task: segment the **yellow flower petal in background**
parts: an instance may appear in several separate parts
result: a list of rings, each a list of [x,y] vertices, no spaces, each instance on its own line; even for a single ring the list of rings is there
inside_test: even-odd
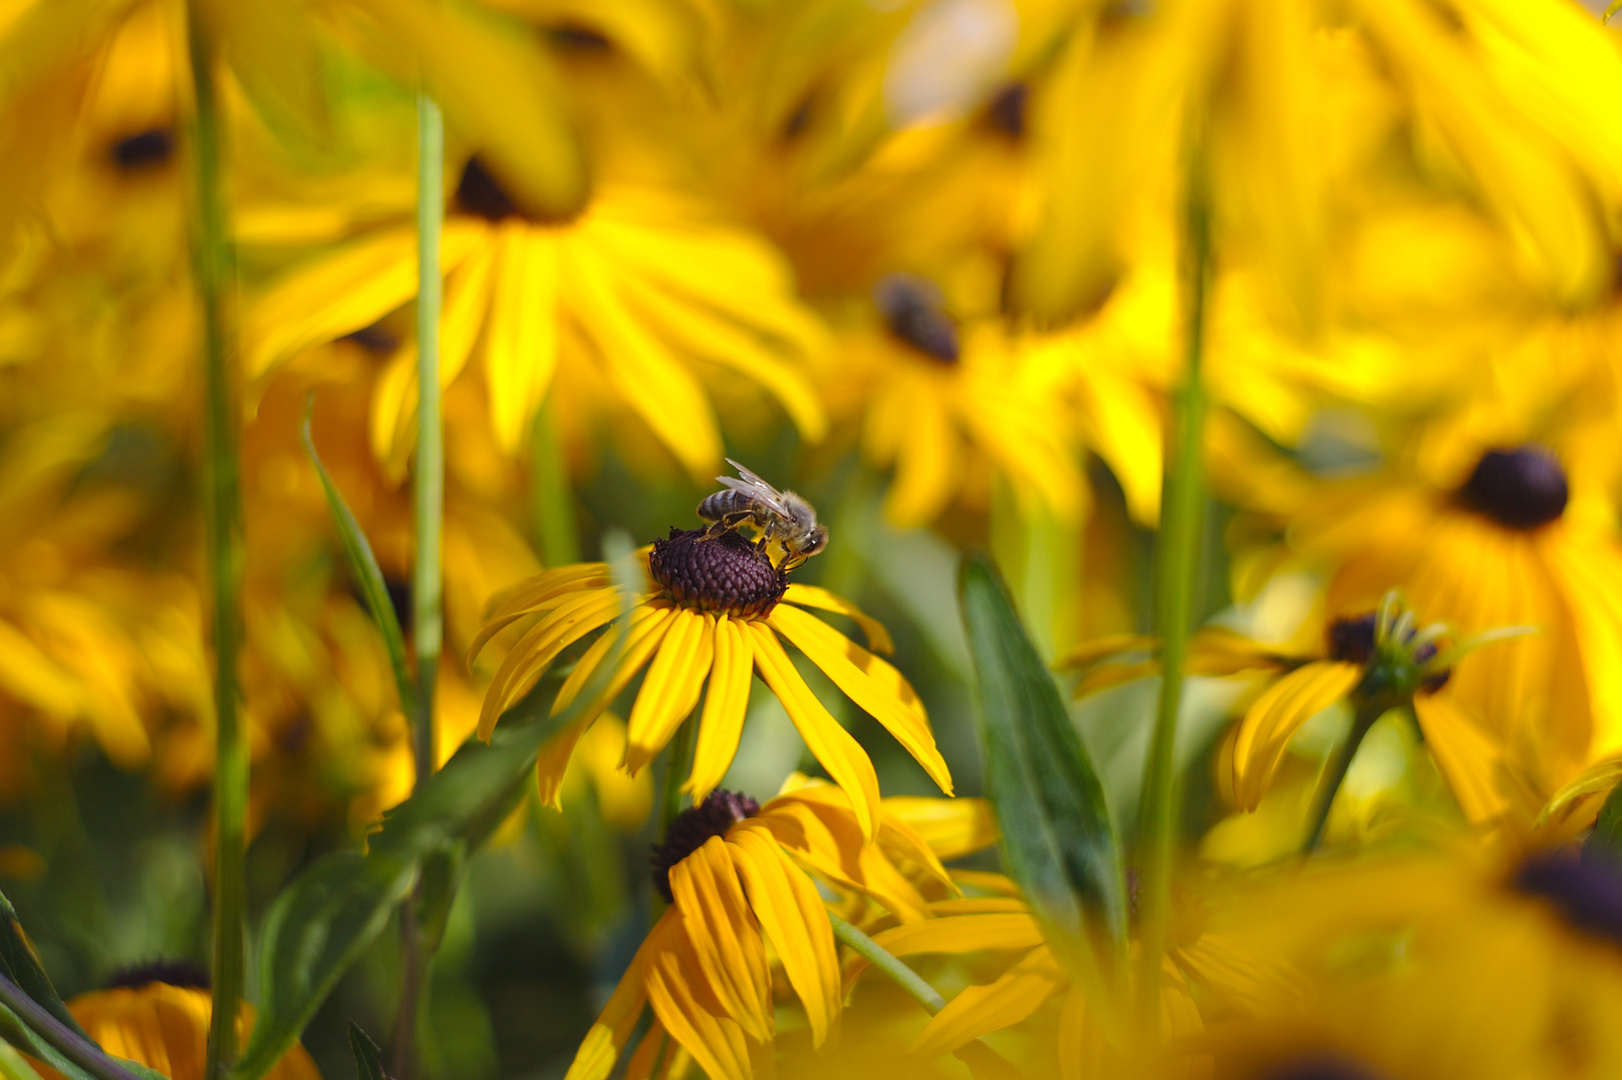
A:
[[[500,262],[495,275],[485,347],[485,371],[490,396],[491,422],[499,445],[510,454],[517,454],[528,425],[550,384],[560,345],[556,306],[558,266],[556,247],[543,239],[531,242],[527,225],[513,219],[498,226],[501,247]]]
[[[906,796],[889,796],[883,802],[886,816],[898,819],[927,844],[938,859],[949,861],[996,844],[1000,832],[990,803],[986,799],[963,797],[948,800]]]
[[[1051,998],[1067,989],[1069,980],[1045,946],[1033,951],[991,984],[967,986],[930,1020],[909,1049],[909,1054],[919,1060],[928,1061],[989,1033],[1013,1025],[1027,1018]]]
[[[1235,801],[1242,809],[1254,809],[1276,772],[1290,737],[1309,719],[1349,693],[1362,677],[1363,669],[1352,663],[1321,661],[1305,665],[1276,682],[1252,705],[1239,725],[1234,747],[1233,768]]]

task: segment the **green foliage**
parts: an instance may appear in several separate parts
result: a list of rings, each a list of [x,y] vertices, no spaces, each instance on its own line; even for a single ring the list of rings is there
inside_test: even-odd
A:
[[[378,1045],[354,1022],[350,1021],[348,1025],[349,1042],[355,1059],[358,1080],[389,1080],[383,1069]]]
[[[1099,778],[1072,725],[1058,689],[1030,641],[995,568],[984,555],[965,559],[959,579],[963,617],[976,675],[976,707],[985,764],[985,788],[999,813],[1004,859],[1040,917],[1052,928],[1063,951],[1087,950],[1087,940],[1102,933],[1120,943],[1125,937],[1127,908],[1120,847]]]
[[[384,639],[403,711],[411,716],[415,699],[415,685],[411,677],[403,632],[396,612],[390,599],[382,572],[365,534],[325,468],[314,446],[311,430],[312,396],[306,405],[301,431],[304,448],[318,475],[343,547],[350,572],[361,591],[370,612]]]
[[[63,1003],[22,930],[14,908],[9,899],[0,892],[0,970],[25,993],[71,1031],[84,1039],[88,1036]]]
[[[1607,858],[1614,864],[1622,866],[1622,794],[1622,783],[1610,791],[1600,809],[1593,830],[1582,846],[1584,859]]]

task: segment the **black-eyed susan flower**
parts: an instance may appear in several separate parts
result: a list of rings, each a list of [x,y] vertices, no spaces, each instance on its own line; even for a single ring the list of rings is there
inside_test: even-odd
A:
[[[577,1053],[567,1080],[600,1080],[608,1076],[628,1043],[644,1005],[651,1005],[655,1020],[632,1060],[629,1076],[645,1077],[654,1059],[679,1050],[716,1080],[746,1080],[758,1074],[770,1075],[774,1020],[773,987],[777,966],[803,1008],[814,1047],[834,1039],[840,1023],[843,994],[834,936],[818,881],[838,894],[862,893],[909,920],[921,917],[902,866],[920,867],[946,889],[955,889],[927,842],[880,804],[878,843],[868,843],[852,802],[834,786],[814,784],[786,792],[762,806],[744,795],[716,789],[677,816],[653,855],[654,885],[670,907],[656,923]]]
[[[67,1002],[67,1007],[92,1040],[111,1055],[140,1063],[174,1080],[204,1080],[205,1052],[213,1004],[205,972],[181,963],[160,962],[135,968],[116,977],[108,988],[79,995]],[[265,1074],[268,1080],[320,1080],[320,1073],[304,1047],[296,1044]],[[244,1002],[238,1019],[239,1037],[246,1037],[254,1022],[254,1010]],[[42,1076],[56,1078],[61,1075],[47,1066],[36,1065]]]
[[[647,674],[628,715],[623,766],[634,774],[647,766],[685,721],[698,723],[693,767],[682,789],[700,801],[721,782],[737,750],[753,675],[758,673],[788,713],[811,752],[850,797],[864,835],[874,835],[878,780],[866,753],[814,696],[782,645],[785,638],[896,737],[944,791],[951,793],[951,779],[915,690],[895,668],[804,609],[828,610],[850,617],[865,630],[870,648],[887,653],[892,645],[885,629],[848,602],[825,590],[788,581],[786,571],[739,531],[674,530],[645,553],[653,590],[625,598],[603,563],[580,564],[542,572],[497,596],[472,651],[476,653],[491,636],[520,619],[540,616],[513,646],[490,682],[479,726],[480,737],[488,738],[502,712],[528,692],[564,649],[603,627],[609,629],[587,649],[557,692],[553,713],[568,708],[617,645],[616,665],[604,691],[542,752],[539,773],[543,797],[550,801],[576,739],[645,666]]]
[[[507,453],[519,449],[561,363],[641,421],[694,476],[704,476],[721,464],[720,434],[702,375],[741,375],[773,395],[807,438],[820,439],[826,419],[797,363],[822,347],[819,323],[794,297],[787,268],[767,243],[694,198],[647,187],[603,186],[573,218],[549,220],[524,210],[485,159],[474,155],[463,164],[442,236],[444,291],[441,381],[449,385],[475,358],[482,363],[491,430]],[[243,329],[248,371],[256,379],[301,350],[363,330],[410,301],[416,290],[415,228],[403,219],[308,262],[279,281],[250,311]],[[397,351],[373,398],[372,439],[379,457],[401,470],[411,447],[415,401],[413,346]]]
[[[1389,475],[1332,488],[1297,516],[1290,536],[1301,553],[1331,569],[1325,603],[1331,612],[1366,610],[1388,589],[1398,588],[1415,609],[1468,635],[1503,626],[1533,626],[1539,631],[1496,646],[1491,661],[1467,665],[1456,671],[1447,695],[1505,752],[1508,768],[1533,814],[1555,790],[1589,764],[1622,750],[1622,652],[1622,554],[1607,531],[1567,512],[1571,493],[1561,459],[1544,446],[1531,444],[1489,449],[1435,480]]]

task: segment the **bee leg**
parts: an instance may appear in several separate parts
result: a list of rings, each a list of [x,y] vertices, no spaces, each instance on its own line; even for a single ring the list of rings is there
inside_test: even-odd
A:
[[[712,539],[730,531],[734,531],[754,516],[752,511],[745,510],[724,515],[709,526],[705,534],[705,539]]]

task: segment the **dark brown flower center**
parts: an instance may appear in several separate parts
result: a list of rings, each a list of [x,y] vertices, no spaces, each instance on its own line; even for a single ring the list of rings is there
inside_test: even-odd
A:
[[[1534,854],[1521,865],[1512,879],[1512,887],[1521,894],[1547,901],[1570,927],[1593,938],[1622,946],[1622,869],[1607,854],[1585,851],[1581,858],[1565,852],[1542,852]]]
[[[135,965],[115,973],[106,984],[105,989],[125,988],[138,989],[156,982],[176,987],[205,990],[210,988],[210,974],[206,967],[194,961],[186,960],[154,960]]]
[[[1380,1080],[1380,1075],[1364,1064],[1333,1053],[1315,1053],[1277,1063],[1262,1073],[1263,1080]]]
[[[1016,141],[1022,139],[1026,132],[1029,91],[1028,85],[1022,82],[1008,84],[987,105],[987,117],[994,129]]]
[[[113,163],[120,171],[131,173],[141,172],[163,166],[172,158],[175,148],[175,135],[169,128],[154,128],[119,139],[113,144],[109,153]]]
[[[521,210],[478,156],[474,155],[468,159],[457,186],[455,200],[457,207],[464,212],[496,223],[512,217],[525,217]]]
[[[1334,621],[1327,630],[1327,654],[1330,659],[1362,665],[1366,665],[1373,656],[1377,623],[1377,613],[1370,612],[1363,615],[1341,618]]]
[[[666,597],[684,607],[745,617],[763,617],[773,609],[787,590],[787,579],[759,546],[734,529],[710,537],[705,530],[680,530],[672,527],[669,537],[655,541],[649,559],[650,571]]]
[[[1462,504],[1511,530],[1532,530],[1561,517],[1568,502],[1567,478],[1558,458],[1544,447],[1529,444],[1512,450],[1491,450],[1485,453],[1457,495]]]
[[[960,357],[960,347],[957,326],[947,311],[939,289],[925,279],[906,274],[891,274],[881,279],[874,288],[874,302],[885,319],[889,331],[898,339],[938,361],[954,364]]]
[[[703,802],[680,812],[672,822],[662,843],[652,845],[652,877],[654,886],[667,903],[674,903],[669,877],[672,868],[701,847],[712,837],[724,836],[734,823],[758,815],[760,805],[753,799],[740,793],[719,789],[710,793]]]

